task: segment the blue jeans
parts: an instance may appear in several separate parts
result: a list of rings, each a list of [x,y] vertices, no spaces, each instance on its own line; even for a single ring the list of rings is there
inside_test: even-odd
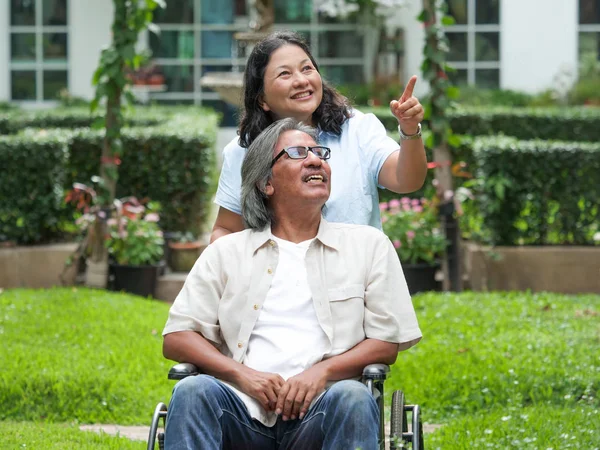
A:
[[[332,450],[378,450],[378,440],[379,412],[375,401],[368,389],[361,382],[348,380],[336,383],[317,400],[303,419],[284,421],[279,417],[274,427],[268,427],[251,417],[241,399],[223,383],[211,376],[199,375],[182,379],[175,387],[168,411],[165,438],[165,450],[195,449],[210,450],[232,449],[239,450],[267,450],[272,449],[315,450],[319,449]]]

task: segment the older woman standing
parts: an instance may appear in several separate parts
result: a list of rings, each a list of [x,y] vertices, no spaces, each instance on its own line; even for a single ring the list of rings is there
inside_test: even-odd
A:
[[[329,221],[372,225],[381,229],[377,188],[381,186],[399,193],[411,192],[420,188],[425,180],[427,162],[421,135],[421,122],[424,114],[423,107],[412,94],[416,81],[416,75],[410,79],[401,98],[391,101],[390,107],[399,124],[400,145],[388,136],[382,123],[372,114],[364,114],[350,106],[346,99],[321,79],[318,66],[306,44],[299,35],[289,32],[276,32],[269,35],[255,46],[248,60],[244,77],[244,109],[239,131],[240,136],[226,146],[223,153],[223,165],[215,201],[220,206],[211,237],[211,242],[223,235],[243,230],[240,202],[241,168],[246,150],[261,131],[276,120],[291,117],[317,128],[319,132],[319,143],[331,148],[332,185],[330,198],[323,209],[323,215]]]

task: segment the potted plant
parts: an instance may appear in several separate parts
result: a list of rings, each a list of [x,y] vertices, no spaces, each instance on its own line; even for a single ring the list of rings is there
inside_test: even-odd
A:
[[[177,232],[172,235],[168,241],[168,257],[167,262],[169,267],[175,272],[189,272],[206,246],[203,242],[199,240],[190,232]]]
[[[383,231],[391,240],[399,256],[411,295],[417,292],[440,289],[439,283],[435,280],[435,274],[440,265],[439,259],[446,249],[447,243],[444,235],[441,229],[436,210],[430,201],[423,199],[411,199],[404,197],[400,199],[393,199],[386,203],[380,203]]]
[[[164,264],[163,257],[163,249],[164,243],[163,234],[158,224],[159,218],[158,212],[159,206],[156,202],[149,202],[145,205],[134,197],[128,197],[123,199],[115,201],[115,211],[113,217],[107,220],[108,230],[105,242],[110,258],[110,271],[113,277],[113,288],[144,296],[154,296],[158,277]]]

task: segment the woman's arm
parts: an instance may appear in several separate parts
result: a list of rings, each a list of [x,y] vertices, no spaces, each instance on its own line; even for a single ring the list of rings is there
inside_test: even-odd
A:
[[[241,231],[244,229],[243,223],[241,215],[235,213],[223,207],[220,207],[211,234],[210,242],[212,243],[219,238],[228,234]]]
[[[427,171],[427,162],[424,145],[421,138],[401,140],[401,150],[390,155],[382,166],[378,180],[379,184],[395,192],[402,193],[407,193],[415,191],[421,188],[425,179]],[[417,134],[419,123],[423,120],[424,110],[417,98],[412,95],[418,77],[413,76],[409,81],[399,101],[393,100],[390,104],[391,111],[397,119],[404,134],[408,135]]]

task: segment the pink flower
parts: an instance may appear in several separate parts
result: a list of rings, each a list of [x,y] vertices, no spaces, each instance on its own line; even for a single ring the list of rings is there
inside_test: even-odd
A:
[[[144,220],[148,222],[158,222],[159,220],[159,215],[156,213],[150,213],[145,216]]]
[[[400,200],[396,199],[393,199],[389,201],[389,205],[390,209],[397,208],[399,208],[401,204]]]
[[[413,207],[418,206],[420,206],[420,201],[417,199],[412,199],[411,204]]]
[[[414,206],[413,209],[413,211],[418,213],[423,211],[423,210],[422,206]]]
[[[400,240],[394,240],[393,243],[394,248],[398,249],[399,248],[401,247],[401,243]]]
[[[401,199],[401,203],[404,204],[409,204],[410,202],[410,198],[406,197],[402,197]]]
[[[379,202],[379,207],[380,211],[386,211],[388,208],[388,204],[385,202],[381,202],[380,204]]]
[[[407,234],[407,238],[410,240],[414,239],[415,235],[415,232],[411,230],[410,230],[405,234]]]
[[[404,211],[411,211],[411,207],[410,202],[406,203],[403,203],[402,206]]]

